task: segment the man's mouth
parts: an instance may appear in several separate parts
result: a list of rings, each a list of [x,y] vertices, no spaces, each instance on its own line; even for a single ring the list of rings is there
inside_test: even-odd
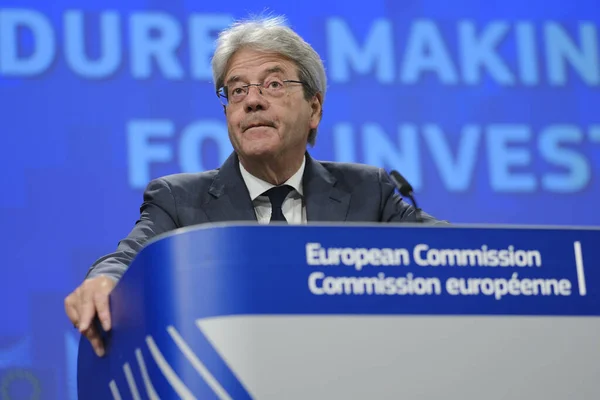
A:
[[[245,126],[243,130],[244,132],[252,128],[261,127],[274,127],[274,125],[270,123],[264,122],[262,123],[253,123],[246,126]]]

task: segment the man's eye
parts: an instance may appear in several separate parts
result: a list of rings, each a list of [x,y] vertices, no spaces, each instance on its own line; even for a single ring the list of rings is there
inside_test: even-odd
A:
[[[278,81],[271,81],[270,83],[269,81],[268,87],[272,89],[278,89],[282,87],[282,83]]]
[[[234,88],[232,91],[232,95],[240,95],[244,93],[243,89],[238,87],[239,88]]]

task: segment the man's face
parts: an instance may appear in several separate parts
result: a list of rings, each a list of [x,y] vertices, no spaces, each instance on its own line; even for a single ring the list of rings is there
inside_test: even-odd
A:
[[[232,102],[232,93],[229,89],[230,101],[226,109],[226,113],[229,135],[232,145],[241,158],[255,161],[261,158],[284,157],[297,154],[304,154],[310,129],[316,128],[320,122],[321,96],[317,95],[307,102],[304,96],[303,84],[293,83],[284,88],[281,96],[271,97],[265,89],[254,86],[249,86],[247,95],[238,103]],[[276,80],[299,80],[296,65],[288,59],[273,53],[266,53],[248,49],[241,49],[230,59],[224,81],[226,86],[231,87],[242,84],[261,83]]]

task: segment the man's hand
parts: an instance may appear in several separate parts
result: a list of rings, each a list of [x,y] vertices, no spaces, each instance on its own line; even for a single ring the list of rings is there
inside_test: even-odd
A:
[[[85,280],[78,288],[65,298],[65,310],[69,318],[73,324],[83,335],[87,337],[96,353],[100,357],[104,355],[104,344],[98,330],[92,322],[97,313],[104,330],[108,332],[111,328],[111,319],[108,298],[109,294],[116,284],[116,281],[106,276],[100,276]]]

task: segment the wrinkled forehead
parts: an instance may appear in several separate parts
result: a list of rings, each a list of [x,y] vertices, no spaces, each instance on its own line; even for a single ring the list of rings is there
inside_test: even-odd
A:
[[[278,53],[258,51],[247,49],[240,49],[229,60],[224,78],[224,84],[226,85],[231,82],[257,80],[261,80],[271,75],[276,75],[280,77],[288,79],[297,78],[298,70],[295,62],[284,56]]]

